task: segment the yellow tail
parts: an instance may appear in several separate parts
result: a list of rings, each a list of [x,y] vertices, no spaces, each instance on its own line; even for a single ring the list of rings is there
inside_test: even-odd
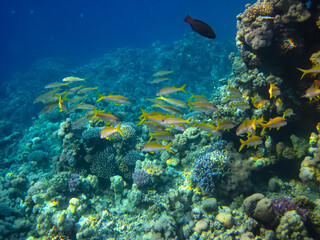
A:
[[[241,147],[240,145],[239,152],[240,152],[245,145],[245,141],[241,139],[240,138]]]
[[[148,143],[153,139],[154,135],[152,135],[152,134],[149,130],[150,138],[148,142]]]
[[[301,80],[309,71],[304,69],[296,68],[299,70],[303,72],[303,73],[300,79]]]
[[[95,102],[98,102],[102,100],[103,100],[103,95],[102,95],[99,93],[97,93],[99,97],[99,99]]]
[[[121,124],[119,123],[117,127],[116,126],[116,130],[122,137],[126,137],[125,136],[121,130],[120,127]]]
[[[216,131],[218,131],[221,125],[221,124],[217,118],[216,120],[217,122]]]
[[[186,85],[185,83],[181,88],[178,88],[185,93],[187,93],[184,89]]]
[[[165,149],[169,151],[174,154],[176,152],[173,152],[170,148],[170,147],[172,144],[172,142],[168,143],[170,144],[165,145]]]
[[[267,126],[267,124],[264,124],[262,123],[260,124],[263,128],[260,135],[262,136]]]

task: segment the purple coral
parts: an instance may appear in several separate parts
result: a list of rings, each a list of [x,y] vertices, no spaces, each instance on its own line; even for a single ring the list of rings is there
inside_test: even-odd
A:
[[[139,188],[140,187],[147,185],[150,181],[150,175],[146,170],[142,169],[138,170],[135,170],[132,175],[133,183],[137,184]]]
[[[81,182],[80,178],[78,177],[81,177],[77,174],[71,174],[71,176],[68,182],[69,190],[69,192],[73,192],[77,191],[80,186]]]
[[[279,198],[277,199],[272,199],[272,204],[273,208],[279,215],[283,216],[286,212],[294,210],[296,211],[299,216],[300,214],[300,216],[303,221],[306,221],[308,216],[307,210],[306,210],[295,205],[290,198]]]

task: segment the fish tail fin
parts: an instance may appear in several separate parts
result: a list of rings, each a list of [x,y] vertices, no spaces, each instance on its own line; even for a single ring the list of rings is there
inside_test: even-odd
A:
[[[218,131],[221,125],[221,122],[220,124],[219,119],[216,119],[217,123],[216,131]]]
[[[268,125],[262,123],[260,124],[263,128],[260,135],[262,136],[267,126]]]
[[[186,86],[186,84],[185,84],[179,89],[185,93],[187,93],[184,89]]]
[[[256,118],[254,118],[252,124],[253,131],[254,130],[256,130]]]
[[[64,95],[62,99],[62,101],[67,101],[71,99],[67,99],[67,94],[68,94],[65,90],[62,94]]]
[[[190,98],[191,98],[193,97],[188,98],[187,96],[187,100],[188,104],[186,105],[191,106],[192,105],[192,101],[191,103]]]
[[[116,128],[116,131],[123,137],[125,137],[124,133],[121,131],[120,126],[121,128],[121,124],[120,122]]]
[[[190,126],[190,123],[191,117],[186,120],[186,121],[189,126]]]
[[[82,81],[86,83],[88,82],[83,78]]]
[[[166,150],[167,150],[174,154],[174,153],[170,148],[170,147],[172,144],[172,142],[168,143],[170,144],[165,145]]]
[[[99,93],[97,93],[99,97],[99,99],[95,102],[98,102],[102,100],[103,99],[103,95]]]
[[[245,145],[245,141],[241,139],[240,138],[241,147],[240,145],[239,152],[240,152]]]
[[[304,73],[302,75],[300,79],[301,80],[308,72],[308,70],[302,69],[300,68],[296,68]]]
[[[192,18],[189,16],[189,15],[188,13],[184,19],[185,22],[189,23]]]
[[[148,143],[153,139],[154,135],[152,135],[152,134],[149,130],[150,138],[148,142]]]
[[[98,114],[98,111],[95,107],[93,110],[94,111],[94,115],[90,118],[92,119],[96,118]]]
[[[143,118],[147,119],[148,116],[146,111],[142,108],[139,109],[141,109]]]

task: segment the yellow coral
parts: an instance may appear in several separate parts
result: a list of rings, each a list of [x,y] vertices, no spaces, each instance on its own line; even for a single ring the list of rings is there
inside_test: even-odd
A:
[[[254,4],[245,6],[248,8],[244,11],[244,15],[250,22],[254,20],[255,20],[256,17],[261,16],[271,16],[273,13],[273,4],[269,2],[261,2],[259,1]]]

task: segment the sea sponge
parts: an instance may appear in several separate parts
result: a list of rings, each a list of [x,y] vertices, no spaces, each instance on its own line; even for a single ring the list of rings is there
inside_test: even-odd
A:
[[[311,16],[311,14],[310,13],[302,2],[299,2],[299,3],[291,5],[288,10],[286,14],[281,17],[281,19],[283,23],[296,22],[303,22],[310,18]]]
[[[202,235],[200,234],[204,231],[208,231],[209,227],[209,223],[210,223],[209,219],[205,218],[200,220],[196,223],[195,228],[195,229],[198,235]]]
[[[263,194],[256,193],[248,197],[244,200],[243,205],[244,210],[249,216],[261,221],[271,226],[275,226],[278,222],[278,218],[275,212],[272,207],[272,203],[271,199],[265,198]]]
[[[202,209],[206,212],[208,213],[212,213],[213,211],[217,210],[218,206],[217,201],[215,198],[207,198],[209,199],[205,199],[202,203]]]
[[[215,218],[218,222],[220,222],[223,227],[230,229],[234,224],[234,220],[232,214],[227,212],[222,212],[218,214]]]
[[[307,237],[308,237],[307,231],[301,218],[294,209],[293,211],[289,211],[280,219],[280,223],[276,230],[276,237],[281,240],[294,239],[303,239]]]

